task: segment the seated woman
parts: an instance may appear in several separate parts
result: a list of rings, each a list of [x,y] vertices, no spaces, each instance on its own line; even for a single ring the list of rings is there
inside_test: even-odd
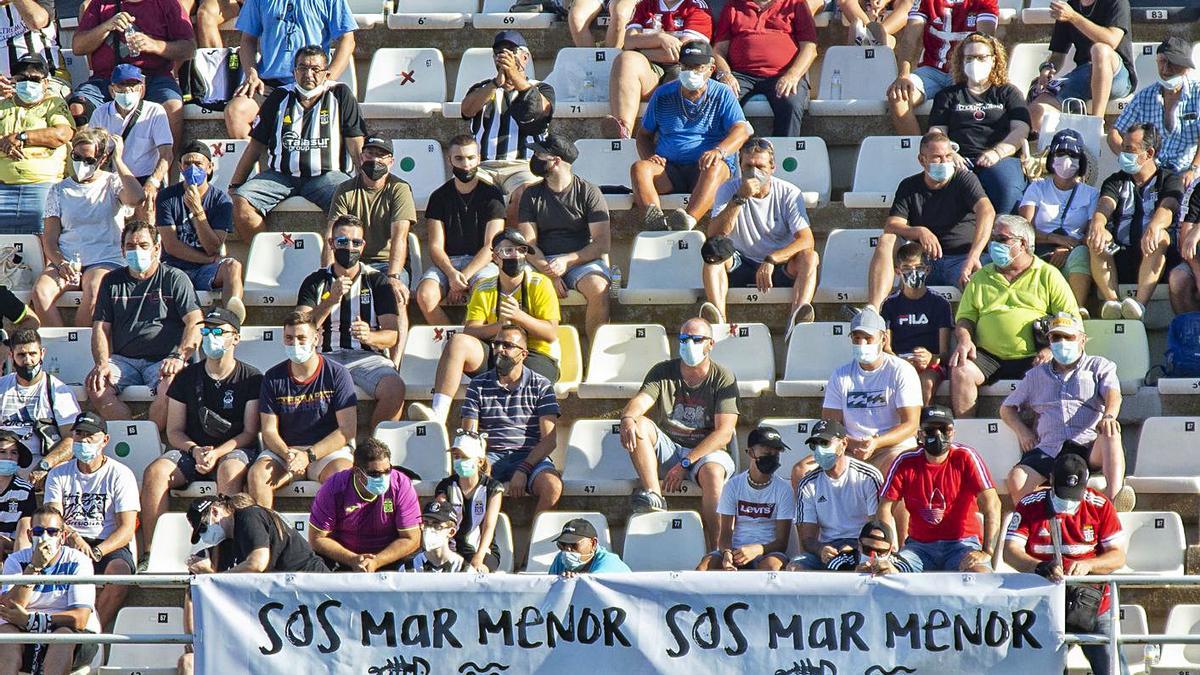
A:
[[[449,503],[457,513],[459,525],[453,539],[453,550],[474,570],[482,573],[495,572],[500,566],[500,554],[495,535],[505,488],[505,484],[491,477],[489,462],[486,455],[486,436],[460,431],[450,447],[453,463],[453,473],[436,484],[435,499]]]

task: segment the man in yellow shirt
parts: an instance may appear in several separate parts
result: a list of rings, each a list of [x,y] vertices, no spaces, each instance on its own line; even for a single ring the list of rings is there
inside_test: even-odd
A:
[[[532,269],[525,261],[531,247],[518,230],[505,229],[492,241],[493,259],[500,271],[498,276],[482,280],[474,286],[468,301],[464,330],[452,336],[438,363],[431,405],[412,402],[409,408],[409,418],[446,423],[452,401],[464,373],[473,377],[496,366],[491,341],[504,325],[516,324],[528,333],[528,352],[523,365],[554,383],[558,380],[560,351],[557,339],[560,311],[557,294],[550,279]]]
[[[43,230],[43,209],[50,186],[63,179],[67,156],[67,144],[73,136],[75,125],[64,100],[48,89],[50,73],[45,60],[37,54],[26,54],[17,59],[12,68],[12,91],[0,101],[0,215],[0,234],[41,234]]]
[[[1050,361],[1049,348],[1039,348],[1033,332],[1033,323],[1044,316],[1066,312],[1079,317],[1079,309],[1069,284],[1058,270],[1034,255],[1034,229],[1028,221],[1018,216],[1006,215],[997,218],[993,226],[988,252],[992,262],[973,275],[964,290],[957,312],[955,334],[957,345],[949,361],[952,410],[956,417],[971,417],[974,413],[979,386],[1003,379],[1021,379],[1030,367]]]

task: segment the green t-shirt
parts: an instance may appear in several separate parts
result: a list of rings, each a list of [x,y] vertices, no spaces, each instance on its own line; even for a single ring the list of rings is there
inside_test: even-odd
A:
[[[388,262],[390,253],[391,227],[393,222],[403,220],[413,223],[417,219],[411,189],[408,183],[393,175],[389,174],[383,187],[372,190],[363,187],[356,176],[339,185],[331,202],[329,216],[331,220],[341,215],[350,214],[359,217],[364,224],[366,242],[362,255],[363,260],[374,263]]]
[[[656,363],[647,373],[640,391],[655,400],[649,416],[656,419],[660,430],[681,446],[693,448],[714,430],[716,414],[738,414],[738,388],[735,376],[730,370],[715,362],[711,362],[707,377],[695,387],[689,387],[683,380],[679,358]]]
[[[1033,321],[1063,311],[1079,316],[1079,310],[1070,286],[1057,268],[1035,257],[1032,266],[1023,272],[1011,285],[992,263],[987,265],[973,275],[963,292],[955,320],[967,319],[974,322],[976,327],[974,339],[976,346],[1001,359],[1010,360],[1030,357],[1038,351],[1032,330]]]

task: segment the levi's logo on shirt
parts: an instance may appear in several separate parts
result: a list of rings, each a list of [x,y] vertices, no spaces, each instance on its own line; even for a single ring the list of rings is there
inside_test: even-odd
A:
[[[887,398],[884,390],[872,390],[870,391],[853,391],[848,393],[846,397],[846,404],[847,408],[855,408],[859,409],[881,407],[885,406],[887,402]]]
[[[757,503],[753,503],[739,500],[737,506],[737,514],[744,517],[762,519],[768,519],[772,518],[777,504]]]

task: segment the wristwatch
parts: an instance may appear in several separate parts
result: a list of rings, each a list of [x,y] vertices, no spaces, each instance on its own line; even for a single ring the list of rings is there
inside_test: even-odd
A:
[[[91,552],[92,556],[96,559],[100,559],[104,557],[104,555],[99,545],[91,547]]]
[[[47,459],[43,459],[38,463],[37,468],[39,470],[48,472],[53,468]]]
[[[22,143],[26,143],[28,140],[28,131],[22,131],[16,134],[16,139]]]
[[[683,457],[680,462],[679,465],[686,470],[691,468],[693,462],[687,457]]]
[[[318,459],[311,447],[304,449],[310,463],[315,463]]]

